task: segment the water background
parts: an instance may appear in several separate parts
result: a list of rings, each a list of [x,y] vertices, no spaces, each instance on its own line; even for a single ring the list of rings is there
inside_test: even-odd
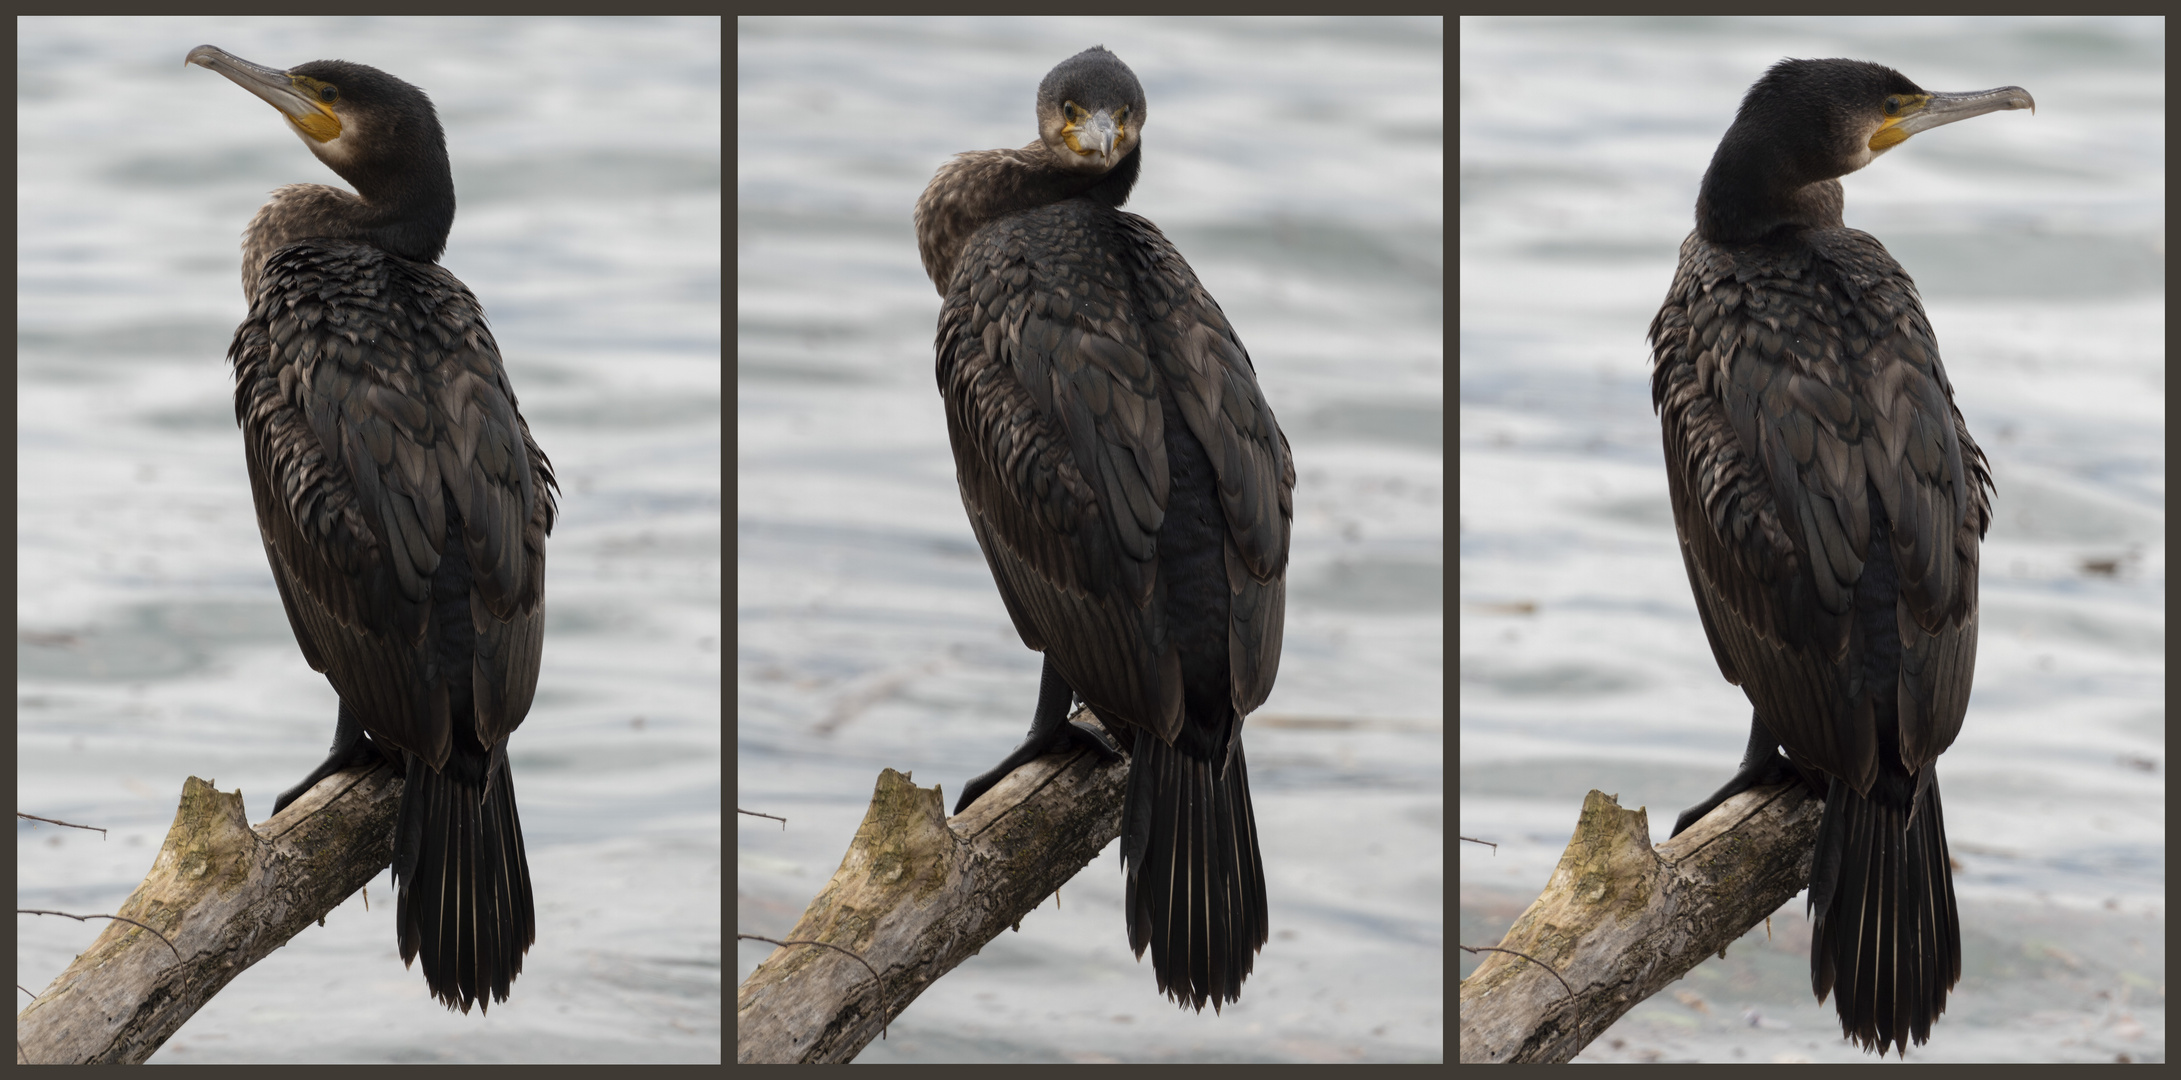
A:
[[[737,930],[782,937],[837,865],[886,766],[953,797],[1022,738],[1034,702],[1040,661],[1014,633],[959,504],[931,350],[939,299],[918,262],[910,210],[933,172],[953,153],[1032,142],[1034,88],[1054,63],[1098,43],[1131,65],[1147,92],[1144,172],[1127,207],[1165,230],[1233,321],[1292,445],[1298,469],[1284,656],[1274,695],[1247,723],[1250,778],[1267,871],[1272,934],[1239,1001],[1219,1015],[1178,1011],[1127,948],[1117,844],[1023,922],[927,990],[859,1061],[1443,1061],[1443,53],[1439,19],[740,19],[738,28],[737,805],[790,820],[738,819]],[[738,980],[773,949],[741,944]]]
[[[206,42],[275,68],[332,57],[377,65],[429,92],[447,130],[460,208],[443,262],[481,298],[533,433],[554,462],[564,493],[549,556],[546,649],[534,707],[510,746],[537,903],[538,937],[510,1000],[484,1015],[449,1013],[398,960],[387,874],[314,926],[236,979],[151,1059],[171,1062],[720,1061],[719,20],[280,19],[19,19],[18,810],[109,828],[109,836],[17,823],[19,907],[115,912],[151,864],[189,775],[244,793],[252,820],[325,755],[336,695],[303,661],[288,628],[256,531],[224,351],[246,308],[239,281],[239,233],[272,187],[299,181],[338,183],[260,99],[182,57]],[[18,983],[42,990],[105,925],[18,916]]]
[[[1924,133],[1845,180],[1847,223],[1878,236],[1918,283],[1963,412],[1993,466],[1996,518],[1982,552],[1980,662],[1965,727],[1939,765],[1964,934],[1965,974],[1929,1044],[1910,1060],[2164,1061],[2165,537],[2164,21],[2157,19],[1462,20],[1461,31],[1461,834],[1498,841],[1498,850],[1461,844],[1463,944],[1492,944],[1547,880],[1591,788],[1648,811],[1654,837],[1734,771],[1749,724],[1747,699],[1720,678],[1691,601],[1668,507],[1644,332],[1670,282],[1704,167],[1749,83],[1781,57],[1851,57],[1886,63],[1932,91],[2025,86],[2038,110],[1989,115]],[[1808,991],[1808,926],[1799,897],[1732,950],[1638,1008],[1589,1047],[1582,1060],[1864,1060]]]

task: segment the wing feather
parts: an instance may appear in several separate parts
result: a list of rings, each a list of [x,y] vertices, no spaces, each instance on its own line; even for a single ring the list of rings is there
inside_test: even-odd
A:
[[[453,541],[461,545],[476,643],[469,683],[480,733],[488,746],[519,724],[534,691],[542,632],[543,541],[556,514],[549,463],[528,436],[480,309],[465,286],[437,266],[401,261],[367,245],[311,240],[282,249],[267,259],[252,306],[229,351],[237,377],[236,403],[262,535],[286,611],[307,660],[322,671],[368,730],[440,767],[450,751],[448,674],[432,641],[434,589]]]
[[[1245,712],[1262,701],[1276,675],[1294,473],[1286,442],[1256,386],[1248,355],[1187,266],[1148,222],[1073,202],[1001,218],[962,244],[939,323],[938,371],[964,504],[1018,632],[1030,648],[1045,650],[1078,693],[1101,711],[1146,725],[1171,742],[1184,722],[1181,660],[1170,632],[1158,545],[1171,497],[1164,394],[1211,458],[1227,527],[1231,695]]]
[[[1899,746],[1904,765],[1913,772],[1945,750],[1961,727],[1974,661],[1978,546],[1990,516],[1988,467],[1963,425],[1915,290],[1874,239],[1852,230],[1830,230],[1805,250],[1737,255],[1689,237],[1670,297],[1652,323],[1654,405],[1660,412],[1677,533],[1706,632],[1724,676],[1741,686],[1790,753],[1866,791],[1877,776],[1878,724],[1868,715],[1874,690],[1863,681],[1869,650],[1852,612],[1878,539],[1897,575]]]

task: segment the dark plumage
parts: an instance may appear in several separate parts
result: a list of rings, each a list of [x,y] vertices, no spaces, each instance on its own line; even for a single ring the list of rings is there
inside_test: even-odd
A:
[[[505,742],[529,710],[540,667],[545,539],[555,521],[554,474],[522,418],[483,312],[468,288],[436,263],[454,216],[454,194],[441,127],[424,92],[372,67],[325,60],[278,72],[202,45],[187,59],[222,74],[280,109],[308,148],[357,190],[299,183],[276,190],[245,231],[243,281],[250,308],[228,351],[237,382],[236,405],[264,548],[299,647],[341,696],[336,736],[330,757],[274,805],[276,814],[326,776],[358,761],[367,743],[405,771],[394,861],[399,945],[406,964],[420,955],[432,994],[453,1008],[504,1000],[535,937],[533,901]]]
[[[1960,731],[1971,687],[1976,645],[1979,543],[1991,519],[1989,468],[1962,420],[1913,282],[1874,237],[1842,225],[1842,177],[1918,131],[1995,110],[2033,107],[2016,86],[1969,94],[1930,94],[1885,66],[1848,60],[1781,61],[1751,88],[1708,169],[1675,280],[1651,327],[1654,403],[1661,417],[1671,500],[1686,570],[1717,663],[1755,706],[1744,767],[1725,788],[1677,820],[1677,835],[1734,792],[1798,772],[1827,800],[1808,900],[1816,915],[1811,977],[1820,1000],[1832,992],[1845,1033],[1870,1050],[1924,1042],[1961,970],[1960,935],[1934,763]]]
[[[915,218],[923,264],[944,300],[937,336],[937,366],[963,503],[1014,624],[1027,647],[1045,652],[1043,683],[1029,739],[995,769],[966,784],[957,813],[1020,764],[1079,735],[1104,743],[1096,728],[1066,722],[1071,699],[1080,698],[1112,732],[1126,734],[1133,754],[1122,831],[1130,941],[1139,958],[1148,945],[1159,987],[1187,1007],[1234,1001],[1268,933],[1264,881],[1240,735],[1244,719],[1271,691],[1280,653],[1294,470],[1285,438],[1258,388],[1247,351],[1184,260],[1150,221],[1118,210],[1140,172],[1144,95],[1132,72],[1109,51],[1094,47],[1058,65],[1041,83],[1036,104],[1040,140],[1021,149],[963,153],[941,168],[918,203]]]

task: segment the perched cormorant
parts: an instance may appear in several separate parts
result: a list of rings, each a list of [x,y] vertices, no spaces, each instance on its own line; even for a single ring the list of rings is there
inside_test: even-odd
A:
[[[394,859],[399,947],[406,965],[420,955],[431,993],[452,1008],[505,1000],[535,934],[532,893],[505,744],[530,707],[540,665],[545,541],[556,515],[552,467],[527,430],[482,309],[467,287],[438,265],[456,205],[442,129],[424,92],[377,69],[343,61],[314,61],[280,72],[202,45],[187,56],[272,104],[315,155],[357,190],[302,183],[277,189],[244,232],[242,279],[250,310],[228,350],[237,381],[236,405],[263,544],[293,632],[308,663],[326,676],[341,698],[331,755],[275,803],[276,814],[322,779],[376,750],[405,772]]]
[[[1245,716],[1268,697],[1280,656],[1294,467],[1237,334],[1181,256],[1149,220],[1119,210],[1141,170],[1145,98],[1132,70],[1101,46],[1062,61],[1040,83],[1035,110],[1041,138],[1025,147],[960,154],[940,169],[915,207],[923,266],[944,299],[936,335],[937,371],[964,505],[1014,625],[1026,646],[1046,654],[1030,737],[997,767],[965,784],[957,814],[1016,767],[1077,737],[1117,754],[1095,727],[1068,722],[1071,700],[1080,698],[1108,729],[1133,740],[1122,833],[1129,940],[1139,959],[1148,944],[1159,988],[1186,1007],[1234,1001],[1267,935],[1265,886],[1240,737]]]
[[[1913,281],[1873,236],[1842,225],[1843,177],[1920,131],[1993,111],[2035,107],[2028,92],[2012,86],[1974,93],[1928,93],[1891,68],[1854,60],[1786,60],[1752,85],[1708,168],[1671,290],[1651,325],[1654,405],[1661,417],[1672,507],[1686,570],[1716,662],[1755,706],[1743,768],[1719,793],[1680,815],[1676,835],[1737,791],[1798,774],[1826,799],[1808,898],[1815,915],[1811,979],[1820,1001],[1831,991],[1846,1036],[1877,1052],[1924,1042],[1961,970],[1960,934],[1934,762],[1958,735],[1970,693],[1977,637],[1979,544],[1991,520],[1989,467],[1962,420]]]

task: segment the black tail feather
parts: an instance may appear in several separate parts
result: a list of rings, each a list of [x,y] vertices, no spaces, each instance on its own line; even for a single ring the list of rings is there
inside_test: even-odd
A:
[[[464,768],[453,758],[437,772],[413,755],[409,757],[394,869],[398,889],[397,924],[404,965],[421,957],[423,972],[435,998],[467,1014],[472,1003],[487,1012],[491,1001],[505,1001],[535,935],[533,899],[511,777],[503,745],[494,749],[487,769]]]
[[[1184,1006],[1197,1008],[1237,1000],[1243,980],[1253,971],[1254,954],[1269,938],[1265,884],[1240,740],[1232,739],[1232,755],[1203,759],[1165,743],[1145,728],[1137,728],[1122,833],[1130,945],[1140,959],[1148,946],[1159,988]]]
[[[1904,1052],[1909,1043],[1924,1044],[1961,972],[1960,931],[1937,781],[1928,765],[1907,799],[1865,798],[1840,779],[1831,782],[1808,901],[1816,916],[1812,955],[1813,990],[1821,1001],[1831,992],[1845,1034],[1868,1050]]]

